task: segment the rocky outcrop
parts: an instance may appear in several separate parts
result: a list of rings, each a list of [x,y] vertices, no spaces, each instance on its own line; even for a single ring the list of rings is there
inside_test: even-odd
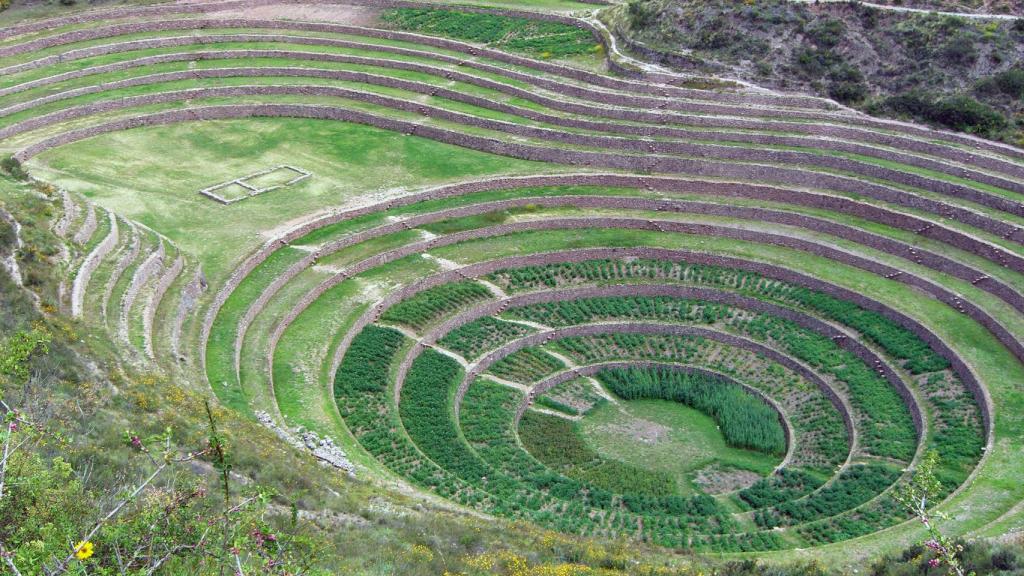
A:
[[[297,428],[294,432],[289,432],[278,425],[272,416],[265,412],[259,411],[254,414],[258,421],[281,439],[295,448],[310,454],[323,465],[345,471],[351,477],[355,477],[356,468],[348,459],[346,453],[334,443],[333,439],[329,437],[320,437],[314,432]]]

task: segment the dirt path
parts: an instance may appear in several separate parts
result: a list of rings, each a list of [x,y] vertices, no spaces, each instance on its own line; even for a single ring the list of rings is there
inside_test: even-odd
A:
[[[858,2],[862,5],[882,10],[886,10],[896,12],[929,14],[933,13],[942,16],[949,16],[960,17],[969,19],[990,20],[1017,20],[1020,16],[1012,15],[998,14],[951,12],[941,11],[924,8],[916,8],[900,6],[896,6],[866,2]],[[822,2],[841,3],[846,3],[850,0],[791,0],[789,1],[811,4]]]

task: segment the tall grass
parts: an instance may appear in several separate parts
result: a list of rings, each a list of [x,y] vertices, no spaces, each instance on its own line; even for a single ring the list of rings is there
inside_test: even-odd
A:
[[[596,377],[610,390],[623,399],[661,399],[679,402],[705,413],[712,417],[719,426],[726,441],[731,446],[755,450],[775,455],[783,455],[786,450],[786,438],[777,411],[739,386],[723,379],[701,373],[654,367],[633,367],[622,369],[607,369],[599,372]]]

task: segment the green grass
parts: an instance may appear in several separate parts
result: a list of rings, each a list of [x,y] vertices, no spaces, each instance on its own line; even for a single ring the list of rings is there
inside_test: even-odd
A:
[[[786,453],[786,439],[779,412],[742,387],[721,377],[666,369],[652,369],[634,368],[622,370],[604,370],[597,374],[598,380],[619,397],[630,400],[653,399],[670,400],[698,410],[711,416],[729,446],[757,451],[776,456],[781,456]]]
[[[262,242],[265,233],[327,206],[340,206],[374,197],[396,195],[407,188],[488,175],[542,171],[541,164],[519,161],[360,125],[318,120],[278,118],[198,122],[123,131],[71,144],[44,154],[30,164],[38,176],[83,193],[102,206],[161,231],[201,261],[212,284],[217,286],[233,265]],[[289,188],[286,193],[255,197],[225,208],[196,193],[204,187],[282,163],[292,163],[312,172],[313,176]]]
[[[967,325],[956,325],[956,319],[918,296],[910,296],[905,287],[891,288],[890,284],[860,272],[851,272],[832,263],[823,263],[806,255],[768,247],[752,247],[739,242],[683,237],[658,238],[655,234],[618,230],[581,231],[519,235],[437,250],[437,254],[450,253],[454,259],[461,261],[489,258],[500,252],[521,253],[552,247],[612,244],[629,245],[637,243],[699,247],[729,253],[745,253],[814,270],[816,274],[840,280],[862,290],[883,293],[902,309],[912,311],[929,322],[966,330],[947,334],[957,342],[970,336],[972,347],[962,347],[974,366],[985,364],[985,353],[996,357],[999,350],[981,333]],[[174,203],[165,189],[142,194],[133,183],[119,182],[111,175],[91,192],[103,203],[105,199],[116,207],[132,206],[143,221],[151,224],[180,242],[192,242],[191,248],[206,252],[207,272],[224,272],[232,261],[236,261],[261,240],[257,234],[322,205],[325,198],[333,198],[334,189],[324,189],[318,198],[308,190],[303,191],[304,198],[294,203],[282,198],[263,206],[261,212],[233,218],[226,226],[221,213],[220,226],[210,226],[214,219],[209,217],[200,227],[190,229],[174,217],[184,213],[191,217],[203,216],[200,210],[189,210],[189,204],[179,197]],[[360,309],[352,307],[354,300],[340,291],[337,298],[328,298],[314,306],[286,337],[275,359],[275,382],[277,399],[288,416],[312,425],[328,427],[338,424],[329,411],[317,412],[323,400],[321,365],[324,355],[338,330],[342,329]],[[368,189],[379,194],[381,187],[373,188],[374,183],[383,182],[396,189],[409,183],[432,182],[460,179],[480,168],[468,161],[453,170],[448,158],[438,155],[399,162],[401,176],[373,174],[368,178],[353,167],[375,167],[383,163],[389,171],[395,171],[391,156],[379,156],[392,150],[395,136],[386,134],[379,138],[390,142],[365,155],[358,145],[344,151],[338,143],[351,144],[345,137],[357,133],[355,140],[373,129],[346,127],[329,136],[320,135],[320,143],[329,141],[326,152],[316,145],[297,152],[330,157],[311,159],[320,162],[327,177],[333,176],[341,187],[354,180],[370,185],[359,191],[350,190],[344,201],[360,200],[361,192]],[[226,176],[235,177],[269,165],[264,157],[248,165],[239,159],[266,156],[267,150],[252,145],[252,126],[292,124],[300,127],[298,135],[290,134],[264,138],[265,134],[257,134],[255,140],[262,139],[271,154],[280,153],[282,148],[289,148],[291,138],[304,139],[317,121],[258,120],[209,123],[221,126],[239,124],[248,126],[247,139],[241,140],[229,131],[209,133],[199,139],[194,136],[198,126],[192,126],[180,141],[173,139],[175,126],[131,132],[161,132],[176,145],[192,151],[192,161],[201,156],[203,164],[217,170],[235,161],[239,171]],[[137,172],[129,169],[130,179],[149,182],[163,178],[163,188],[188,178],[181,175],[189,166],[185,154],[157,146],[158,158],[147,161],[153,166],[167,161],[179,171],[169,178],[168,171]],[[70,152],[61,151],[61,164],[53,168],[69,174],[84,173],[103,160],[86,146],[75,145]],[[469,229],[493,222],[493,217],[485,216],[473,221],[466,219],[441,223],[436,230],[445,233],[460,229]],[[260,368],[259,333],[247,344],[246,363],[254,369]],[[494,169],[494,173],[505,171],[509,164],[527,165],[505,159],[478,155],[486,158],[480,164]],[[381,240],[379,244],[371,243],[337,257],[342,259],[369,253],[388,245],[388,241]],[[404,276],[401,272],[409,269],[396,266],[393,270],[395,282],[387,286],[397,286],[409,281],[414,275]],[[339,161],[351,163],[349,172],[340,171],[332,164]],[[560,214],[556,209],[526,216],[533,218]],[[130,141],[117,143],[134,154],[137,149]],[[284,161],[310,168],[304,161],[285,157]],[[975,292],[986,305],[995,307],[991,298]],[[204,234],[212,232],[221,237],[192,237],[197,230]],[[454,147],[461,160],[474,154]],[[1005,363],[1006,374],[1014,374],[1015,363]],[[285,301],[275,304],[273,310],[288,309]],[[236,157],[214,150],[218,145]],[[403,150],[407,157],[415,155],[416,150]],[[356,284],[355,292],[364,289],[366,284]],[[993,484],[984,482],[975,492]],[[116,140],[125,135],[113,135],[109,140]],[[121,189],[112,194],[107,188]],[[240,240],[233,244],[223,239]],[[165,201],[162,205],[152,197]],[[296,289],[292,297],[302,292]],[[975,336],[980,344],[975,348]]]
[[[158,90],[193,87],[197,84],[192,80],[134,87],[101,94],[94,94],[42,106],[37,110],[26,111],[4,118],[0,123],[13,122],[49,110],[55,110],[70,105],[121,96],[151,93]],[[541,127],[553,128],[542,123],[528,121],[520,117],[487,109],[438,98],[429,98],[430,103],[445,108],[485,118],[494,119],[515,124],[529,124]],[[973,186],[978,189],[1013,197],[1012,193],[979,183],[972,182],[958,177],[920,169],[910,166],[863,157],[855,157],[868,163],[899,169],[944,181]],[[419,97],[405,91],[344,81],[317,80],[317,84],[356,88],[362,90],[406,99]],[[270,79],[230,78],[216,80],[218,85],[268,84],[308,84],[308,80],[297,78]],[[452,87],[464,92],[478,93],[489,91],[470,86],[460,86]],[[812,154],[839,155],[833,152],[807,148],[802,149]],[[456,126],[460,130],[477,134],[478,129]],[[841,171],[808,167],[828,173],[845,174]],[[424,78],[420,75],[415,78],[436,84],[436,79]],[[579,130],[553,127],[559,130],[569,132],[587,132]],[[1014,216],[998,213],[999,217],[1012,221]],[[896,187],[923,193],[910,187],[897,185]],[[402,114],[383,109],[387,115]],[[384,71],[385,75],[400,75],[404,74]],[[855,176],[872,182],[876,179]],[[744,145],[741,143],[725,143],[731,145]],[[882,184],[886,181],[876,180]]]
[[[508,251],[510,247],[517,248],[524,244],[520,241],[515,241],[509,242],[510,238],[506,238],[502,240],[504,247],[500,251]],[[484,244],[495,247],[495,241],[485,241],[478,244]],[[497,253],[488,250],[486,256],[493,256]],[[581,233],[572,233],[573,237],[578,237]],[[464,252],[469,246],[462,246],[460,247]],[[517,235],[517,237],[526,237],[531,235]],[[559,236],[556,234],[552,233],[551,236]],[[591,236],[588,230],[587,236]],[[640,242],[639,238],[634,240]],[[603,234],[598,234],[598,236],[603,236]],[[624,234],[624,236],[629,236],[629,234]],[[468,243],[468,245],[471,245],[475,243]],[[765,248],[763,249],[767,250],[769,249]]]
[[[690,494],[699,490],[693,479],[696,472],[715,463],[726,467],[753,471],[767,476],[779,463],[781,459],[760,452],[730,447],[711,417],[700,411],[673,401],[641,399],[601,405],[585,415],[580,424],[581,435],[598,454],[642,468],[667,473],[675,480],[679,494]]]
[[[388,26],[397,29],[482,43],[491,47],[543,58],[573,56],[600,53],[601,48],[589,31],[565,24],[489,14],[427,9],[402,8],[385,11],[380,18]]]

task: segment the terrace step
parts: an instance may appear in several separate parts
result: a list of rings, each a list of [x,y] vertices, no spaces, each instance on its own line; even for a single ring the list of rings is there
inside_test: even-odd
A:
[[[71,293],[71,317],[81,318],[83,314],[84,302],[90,279],[97,268],[101,263],[114,249],[119,241],[118,219],[114,213],[106,212],[109,222],[109,233],[85,258],[79,268],[73,281]],[[91,213],[95,213],[94,207]]]

